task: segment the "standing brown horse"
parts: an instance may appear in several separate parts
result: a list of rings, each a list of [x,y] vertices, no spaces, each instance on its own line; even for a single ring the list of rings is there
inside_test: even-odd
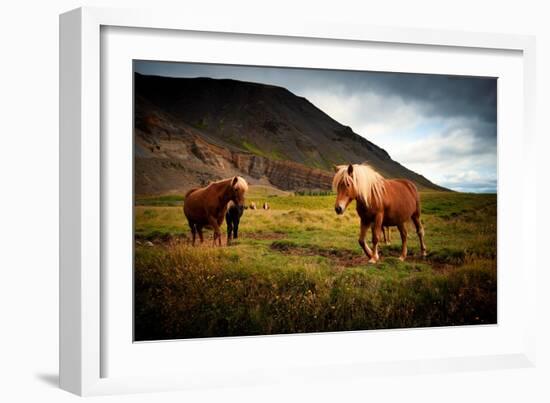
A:
[[[426,248],[424,240],[424,230],[420,220],[420,199],[416,187],[411,181],[403,179],[385,179],[371,167],[367,165],[351,164],[347,166],[336,166],[333,181],[333,187],[337,194],[335,210],[338,215],[343,214],[346,208],[352,200],[356,200],[356,209],[361,221],[359,240],[360,245],[369,259],[369,263],[375,263],[379,260],[378,247],[381,237],[381,232],[383,227],[397,226],[401,236],[402,244],[402,252],[399,260],[404,260],[407,255],[407,235],[406,222],[412,219],[419,237],[422,256],[426,256]],[[371,250],[365,242],[366,233],[372,224],[372,234],[373,250]]]
[[[202,228],[208,226],[214,230],[214,246],[218,240],[218,243],[221,247],[221,234],[220,227],[224,220],[228,204],[231,200],[240,208],[244,208],[245,199],[244,196],[249,187],[247,183],[242,177],[236,176],[235,177],[214,182],[205,187],[192,189],[185,195],[184,207],[183,209],[191,230],[193,246],[194,246],[197,232],[202,243],[203,237]]]

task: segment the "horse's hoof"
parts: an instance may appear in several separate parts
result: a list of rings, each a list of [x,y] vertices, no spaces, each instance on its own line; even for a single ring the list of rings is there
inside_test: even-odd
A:
[[[404,262],[406,258],[402,256],[401,257],[400,255],[399,260],[403,262],[403,260]]]
[[[368,263],[376,264],[377,263],[379,259],[377,259],[373,257],[369,259]]]

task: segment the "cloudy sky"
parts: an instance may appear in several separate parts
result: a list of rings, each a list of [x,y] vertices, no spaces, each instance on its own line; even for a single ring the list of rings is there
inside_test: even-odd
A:
[[[199,77],[228,78],[283,86],[295,94],[306,98],[333,118],[386,150],[393,159],[440,185],[459,191],[474,192],[496,192],[497,172],[496,168],[497,160],[497,79],[485,78],[413,74],[277,68],[179,63],[147,62],[134,62],[135,71],[146,74],[180,77]]]

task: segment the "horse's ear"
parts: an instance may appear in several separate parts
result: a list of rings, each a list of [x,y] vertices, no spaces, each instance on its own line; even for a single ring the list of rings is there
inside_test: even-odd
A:
[[[235,186],[236,185],[238,181],[238,177],[236,176],[235,176],[232,181],[232,186]]]
[[[335,173],[339,171],[340,169],[340,167],[336,165],[333,165],[333,169]]]
[[[351,176],[353,173],[353,169],[354,169],[352,164],[349,164],[348,168],[347,169],[348,176],[349,175]]]

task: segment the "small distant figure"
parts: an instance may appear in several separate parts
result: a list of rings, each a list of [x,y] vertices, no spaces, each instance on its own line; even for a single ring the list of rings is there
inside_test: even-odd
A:
[[[238,230],[240,219],[242,215],[244,210],[244,206],[238,206],[234,201],[230,201],[227,206],[227,211],[225,216],[227,225],[227,245],[231,244],[232,239],[238,239]]]
[[[255,202],[251,202],[249,206],[250,209],[252,210],[256,210],[257,206],[256,208],[256,204]]]
[[[269,210],[270,208],[269,204],[266,202],[264,202],[263,207],[264,210]]]

